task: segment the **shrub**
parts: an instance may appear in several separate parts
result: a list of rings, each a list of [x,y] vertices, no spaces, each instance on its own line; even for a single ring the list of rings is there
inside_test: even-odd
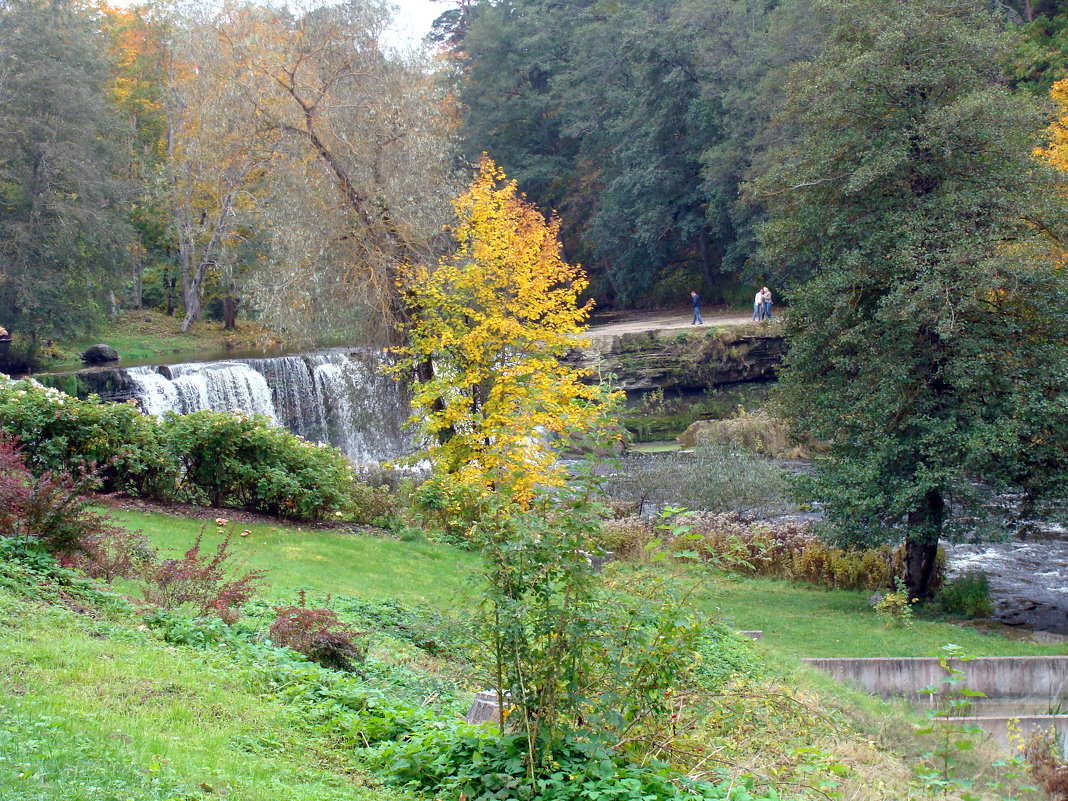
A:
[[[131,531],[121,527],[109,526],[91,534],[81,541],[81,551],[61,558],[61,562],[64,566],[77,568],[92,578],[110,582],[117,578],[132,578],[141,576],[157,563],[157,554],[148,537],[142,531]]]
[[[302,590],[299,605],[279,607],[275,609],[275,618],[270,627],[269,638],[277,646],[288,647],[306,656],[311,660],[325,667],[345,671],[352,671],[355,665],[363,663],[366,658],[366,646],[359,642],[360,634],[349,628],[334,611],[327,608],[310,608],[306,606],[305,596]]]
[[[981,571],[969,571],[945,581],[935,596],[935,604],[948,614],[959,615],[970,618],[987,618],[994,612],[994,605],[990,595],[990,587],[987,575]]]
[[[156,418],[141,414],[135,403],[105,403],[95,396],[80,400],[27,379],[16,382],[0,382],[0,427],[24,444],[27,464],[37,474],[47,471],[76,471],[95,463],[99,468],[100,487],[105,491],[122,491],[146,497],[169,497],[173,494],[177,473],[177,463],[165,447]]]
[[[781,507],[787,491],[787,485],[783,472],[766,459],[752,452],[736,447],[708,443],[689,453],[664,454],[626,460],[620,469],[613,467],[604,480],[604,491],[612,500],[636,505],[639,515],[646,505],[675,505],[716,512],[723,511],[759,512]]]
[[[0,434],[0,536],[38,539],[51,553],[68,554],[85,551],[94,540],[120,532],[106,518],[92,511],[87,494],[99,484],[94,472],[84,469],[75,475],[65,470],[47,471],[35,477],[27,467],[19,445],[10,437]]]
[[[164,559],[145,574],[144,600],[168,610],[189,603],[201,616],[214,615],[231,624],[240,616],[240,606],[252,597],[266,573],[258,570],[249,570],[234,576],[229,575],[236,568],[234,555],[229,549],[231,538],[229,534],[217,545],[215,555],[204,554],[201,549],[202,533],[180,559]]]
[[[199,411],[188,415],[168,414],[163,422],[163,433],[168,446],[182,467],[182,493],[187,499],[217,506],[234,506],[298,519],[321,519],[330,513],[350,511],[353,505],[354,479],[352,466],[340,451],[332,447],[310,443],[283,428],[272,425],[262,416]]]
[[[635,561],[647,561],[653,555],[644,548],[652,541],[663,538],[663,549],[694,551],[703,559],[731,572],[788,579],[834,589],[878,590],[894,588],[894,577],[903,574],[902,549],[884,545],[864,550],[851,550],[834,547],[816,535],[810,526],[794,522],[753,524],[743,523],[736,513],[717,513],[694,512],[684,514],[690,536],[676,539],[658,529],[656,520],[634,517],[603,521],[597,540],[598,546],[614,552],[617,558]],[[945,563],[944,553],[940,552],[934,581],[939,582]]]

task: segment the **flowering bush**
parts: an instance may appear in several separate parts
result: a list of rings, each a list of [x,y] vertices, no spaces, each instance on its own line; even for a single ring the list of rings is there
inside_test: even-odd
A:
[[[168,497],[173,491],[177,474],[177,464],[164,442],[155,418],[141,414],[135,403],[104,403],[96,396],[81,400],[28,379],[12,382],[0,377],[0,427],[23,443],[26,463],[36,473],[47,471],[76,471],[93,463],[97,465],[100,488],[106,491],[122,491],[146,497]]]
[[[66,471],[73,475],[93,464],[99,489],[168,500],[175,499],[243,508],[299,519],[320,519],[332,514],[353,514],[361,523],[392,515],[396,511],[389,493],[360,482],[347,459],[336,448],[310,443],[261,417],[203,411],[187,415],[168,414],[164,420],[141,413],[135,403],[104,403],[96,395],[82,401],[29,379],[15,382],[0,377],[0,428],[24,443],[25,462],[33,472]]]
[[[303,519],[320,519],[333,512],[347,513],[352,509],[355,478],[352,466],[340,451],[330,446],[313,444],[280,427],[274,426],[262,416],[199,411],[188,415],[169,413],[162,423],[164,438],[182,469],[181,495],[187,499],[217,506],[232,506]]]

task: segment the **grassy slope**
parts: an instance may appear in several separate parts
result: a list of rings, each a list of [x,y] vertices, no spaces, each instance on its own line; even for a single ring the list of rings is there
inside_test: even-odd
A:
[[[843,591],[829,592],[761,578],[722,578],[715,581],[701,602],[709,609],[718,609],[738,629],[763,629],[766,646],[792,656],[920,656],[934,653],[942,645],[953,641],[974,655],[1028,655],[1066,653],[1065,646],[1019,642],[946,623],[917,621],[912,629],[890,629],[868,608],[867,593]],[[477,590],[469,573],[476,563],[471,554],[452,547],[421,542],[406,542],[303,529],[253,525],[250,538],[234,538],[235,548],[254,567],[270,569],[268,597],[291,598],[296,588],[373,598],[389,598],[447,608],[471,602]],[[177,552],[189,546],[201,528],[201,522],[175,516],[123,511],[112,514],[125,525],[144,530],[158,546]],[[204,543],[211,546],[220,539],[214,527],[205,530]]]
[[[239,677],[182,648],[169,648],[150,635],[58,607],[13,600],[0,589],[0,798],[16,801],[178,801],[221,794],[237,801],[327,801],[404,798],[377,786],[329,743],[301,732],[290,712],[277,701],[256,695]],[[254,524],[251,537],[234,541],[250,566],[272,569],[267,597],[291,597],[298,588],[446,607],[471,603],[475,589],[469,575],[475,559],[452,547]],[[926,745],[914,739],[908,713],[856,694],[803,670],[790,683],[811,708],[840,722],[837,735],[819,723],[783,723],[774,693],[756,688],[755,708],[727,725],[724,734],[736,740],[725,758],[761,773],[779,757],[755,753],[752,744],[772,749],[779,736],[791,736],[852,766],[841,788],[845,797],[881,800],[915,798],[908,765],[920,761]],[[976,653],[1044,653],[1055,649],[983,636],[944,623],[922,623],[912,630],[889,630],[867,609],[862,594],[820,592],[771,581],[719,579],[701,603],[720,609],[740,628],[764,628],[768,653],[787,655],[781,666],[789,673],[790,655],[902,653],[927,653],[946,641],[956,641]],[[177,516],[122,512],[116,515],[126,525],[143,529],[164,549],[181,550],[194,540],[202,523]],[[219,539],[213,527],[204,536],[207,545]],[[985,755],[974,770],[997,757]]]
[[[376,786],[368,777],[350,769],[330,771],[330,746],[300,734],[287,711],[273,700],[255,696],[233,676],[137,632],[55,607],[20,601],[0,589],[0,766],[0,797],[8,801],[166,801],[223,795],[234,801],[382,801],[407,797]]]

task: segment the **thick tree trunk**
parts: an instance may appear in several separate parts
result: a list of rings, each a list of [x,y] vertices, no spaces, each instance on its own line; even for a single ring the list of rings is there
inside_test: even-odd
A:
[[[233,295],[233,287],[231,287],[229,292],[223,299],[224,330],[236,330],[236,313],[240,300]]]
[[[941,492],[932,489],[925,497],[922,506],[908,515],[908,525],[913,534],[905,541],[905,573],[904,580],[910,599],[927,600],[931,594],[931,586],[935,571],[938,545],[945,514],[945,505]]]

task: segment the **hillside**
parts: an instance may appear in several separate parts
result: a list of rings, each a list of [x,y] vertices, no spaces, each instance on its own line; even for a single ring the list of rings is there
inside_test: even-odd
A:
[[[337,800],[463,797],[453,794],[413,795],[391,783],[420,784],[403,742],[382,734],[383,719],[430,748],[416,720],[430,715],[450,732],[476,690],[486,686],[473,659],[470,611],[479,591],[472,555],[449,546],[254,523],[235,547],[248,566],[271,569],[260,599],[248,603],[238,624],[196,623],[182,613],[155,613],[138,602],[134,585],[122,586],[133,600],[19,561],[0,561],[0,738],[0,794],[7,800],[173,801],[195,798]],[[794,654],[870,652],[877,642],[886,652],[923,653],[951,638],[980,653],[1046,653],[1049,647],[1015,643],[935,622],[889,633],[854,593],[817,591],[766,581],[704,577],[683,571],[674,580],[701,582],[699,605],[737,627],[764,626],[768,640],[759,645],[724,635],[703,646],[708,706],[685,744],[715,754],[715,769],[700,771],[722,783],[723,798],[925,798],[912,773],[932,746],[913,735],[907,712],[852,693],[797,667]],[[332,607],[367,638],[370,653],[356,675],[327,670],[262,640],[275,603],[293,602],[299,589],[317,603],[333,592]],[[128,511],[117,514],[124,524],[144,529],[164,550],[187,548],[202,528],[200,520]],[[606,576],[611,595],[622,603],[653,569],[617,566]],[[979,747],[960,770],[993,779],[996,754]],[[210,531],[203,543],[212,547],[219,534]]]

